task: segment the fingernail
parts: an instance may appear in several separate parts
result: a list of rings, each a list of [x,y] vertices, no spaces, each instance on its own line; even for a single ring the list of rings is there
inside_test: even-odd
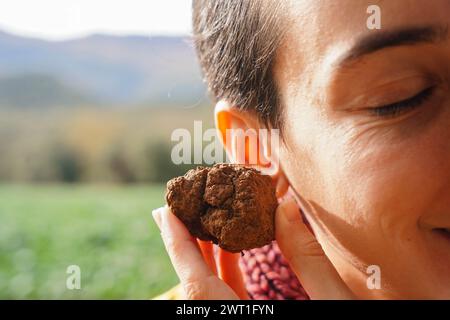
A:
[[[161,208],[160,207],[160,212],[159,217],[160,215],[160,225],[161,231],[162,233],[166,233],[169,231],[170,231],[168,227],[168,214],[167,205]]]
[[[159,229],[161,229],[161,212],[163,208],[163,207],[159,208],[158,208],[152,211],[152,214],[153,218]]]

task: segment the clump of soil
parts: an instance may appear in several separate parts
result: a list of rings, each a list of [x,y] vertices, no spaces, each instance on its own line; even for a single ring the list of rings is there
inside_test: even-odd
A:
[[[217,244],[222,248],[231,252],[238,252],[264,246],[274,240],[274,219],[277,203],[275,189],[269,176],[261,174],[258,170],[240,165],[226,164],[217,164],[212,167],[200,167],[189,171],[183,176],[172,179],[167,184],[166,200],[171,210],[186,226],[192,235],[202,240],[211,241]]]

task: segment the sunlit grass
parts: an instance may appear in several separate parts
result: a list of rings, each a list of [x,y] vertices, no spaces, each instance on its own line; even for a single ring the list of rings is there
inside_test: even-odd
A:
[[[163,185],[122,187],[118,186],[24,185],[0,185],[0,298],[76,299],[91,298],[107,299],[111,298],[148,299],[176,284],[177,280],[163,247],[158,230],[151,217],[151,210],[164,204],[164,189]],[[66,285],[66,267],[74,264],[81,267],[81,290],[67,290]]]

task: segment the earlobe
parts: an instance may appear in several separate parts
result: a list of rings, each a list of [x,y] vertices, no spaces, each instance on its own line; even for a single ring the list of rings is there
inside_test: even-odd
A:
[[[271,176],[276,187],[277,197],[281,197],[285,195],[289,187],[289,183],[284,174],[279,162],[279,139],[278,132],[264,128],[261,128],[256,116],[248,113],[230,105],[227,101],[221,100],[215,105],[215,123],[218,135],[224,147],[229,159],[233,163],[240,163],[257,168],[264,174]],[[248,132],[256,132],[255,140],[249,138]],[[236,142],[240,137],[243,147],[238,147],[242,144]],[[242,135],[237,134],[238,131],[246,137],[242,140]]]

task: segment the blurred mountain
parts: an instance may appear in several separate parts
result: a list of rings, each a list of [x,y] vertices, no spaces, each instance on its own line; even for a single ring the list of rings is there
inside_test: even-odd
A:
[[[0,31],[0,105],[25,106],[42,106],[58,104],[79,104],[90,102],[105,104],[124,105],[142,104],[149,105],[190,105],[206,99],[204,87],[193,47],[186,37],[162,37],[93,35],[83,38],[64,41],[48,41],[22,37]]]

